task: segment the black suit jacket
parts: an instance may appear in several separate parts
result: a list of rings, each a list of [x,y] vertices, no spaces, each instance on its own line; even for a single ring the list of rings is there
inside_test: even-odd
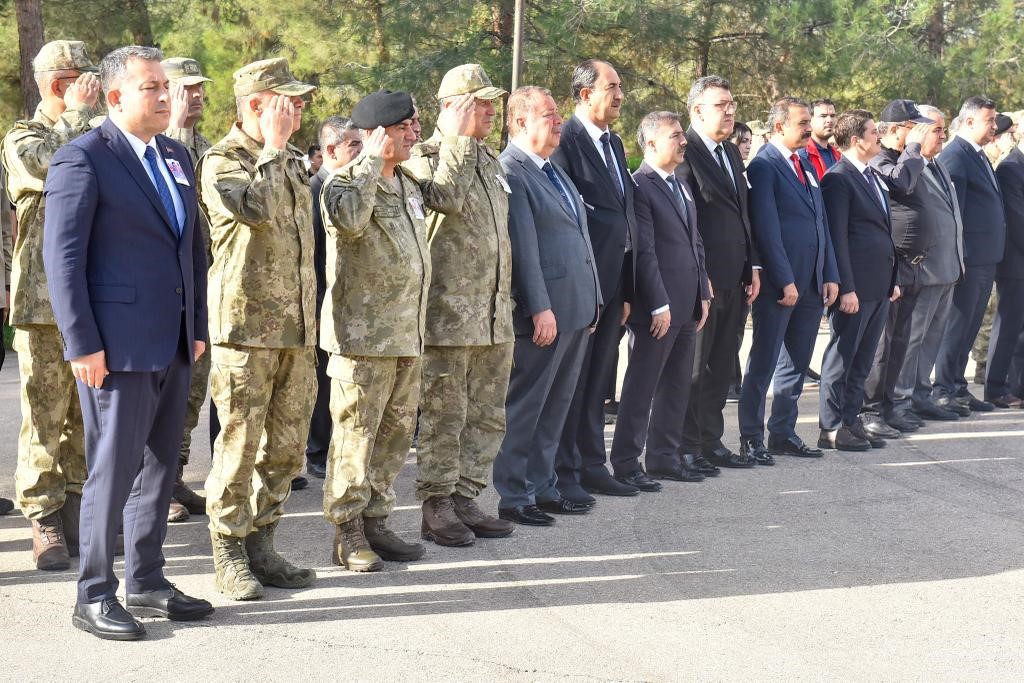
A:
[[[965,140],[956,135],[946,146],[937,158],[948,172],[956,191],[964,227],[964,259],[967,266],[997,265],[1003,259],[1006,236],[1006,225],[1002,199],[998,188],[986,167],[989,163]]]
[[[636,241],[636,221],[634,209],[634,187],[631,180],[621,139],[611,132],[610,139],[614,157],[619,165],[624,193],[621,197],[611,178],[603,157],[598,151],[582,122],[574,115],[562,127],[560,145],[550,158],[566,172],[578,189],[585,205],[588,229],[598,271],[603,301],[609,302],[619,289],[622,278],[627,229],[633,245]],[[627,287],[632,285],[631,278],[627,278]],[[635,250],[633,250],[633,265],[635,270]]]
[[[697,320],[701,317],[702,310],[701,301],[710,298],[703,242],[697,225],[698,217],[692,198],[683,197],[686,204],[685,213],[661,176],[645,162],[632,176],[636,183],[635,206],[637,220],[636,265],[636,293],[631,307],[630,322],[641,325],[649,325],[652,311],[669,304],[672,315],[673,327],[682,324],[688,315]]]
[[[736,182],[735,191],[732,183],[693,127],[685,132],[688,145],[684,163],[677,168],[676,174],[688,184],[696,205],[699,221],[699,228],[707,256],[708,275],[714,287],[722,291],[751,282],[753,266],[761,266],[752,237],[748,208],[748,191],[745,169],[738,148],[729,141],[722,143]]]
[[[311,178],[310,185],[312,200],[312,217],[314,237],[314,265],[316,281],[316,318],[320,319],[320,312],[326,292],[326,233],[322,222],[320,195],[324,183],[330,174],[322,165],[317,173]]]
[[[997,277],[1019,279],[1024,278],[1024,153],[1016,146],[995,170],[1001,192],[1006,219],[1006,234],[1007,238],[1004,257],[997,270]]]
[[[882,200],[849,159],[843,157],[822,178],[821,185],[830,234],[838,268],[840,294],[855,292],[860,300],[877,301],[889,297],[896,282],[896,257],[886,192],[881,190]]]

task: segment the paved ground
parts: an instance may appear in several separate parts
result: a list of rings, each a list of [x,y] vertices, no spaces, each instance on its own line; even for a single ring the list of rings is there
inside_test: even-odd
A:
[[[230,603],[219,599],[212,586],[209,541],[203,519],[172,526],[167,541],[168,576],[187,592],[214,600],[218,613],[207,622],[182,625],[147,619],[148,642],[104,643],[70,627],[74,572],[40,574],[32,570],[28,524],[16,513],[0,519],[0,680],[114,679],[247,680],[347,679],[352,680],[756,680],[1020,680],[1024,667],[1019,650],[1024,634],[1024,459],[1018,446],[1024,433],[1024,412],[1002,411],[947,426],[935,425],[912,437],[866,454],[830,454],[818,461],[782,458],[776,467],[730,472],[701,484],[666,484],[664,492],[627,499],[604,498],[586,518],[563,518],[551,529],[519,528],[511,539],[481,541],[469,549],[444,549],[430,545],[425,560],[367,576],[340,571],[329,564],[330,529],[320,516],[321,494],[316,486],[293,495],[279,534],[288,557],[316,568],[320,579],[312,590],[273,590],[259,603]],[[0,495],[12,496],[18,415],[16,362],[10,357],[0,376]],[[399,503],[393,525],[408,538],[417,535],[420,515],[411,495],[414,457],[398,481]],[[209,467],[209,449],[198,443],[185,478],[200,488]],[[813,392],[802,406],[801,433],[810,442],[817,434]],[[488,490],[483,503],[493,508],[496,498]]]

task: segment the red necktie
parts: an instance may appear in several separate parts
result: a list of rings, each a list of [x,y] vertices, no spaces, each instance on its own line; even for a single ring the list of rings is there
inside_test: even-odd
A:
[[[790,157],[800,183],[806,186],[806,181],[804,177],[802,168],[799,159],[798,155],[794,153]]]

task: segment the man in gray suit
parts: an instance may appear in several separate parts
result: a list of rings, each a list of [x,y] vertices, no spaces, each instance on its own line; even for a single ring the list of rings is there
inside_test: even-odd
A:
[[[585,209],[577,189],[564,171],[547,160],[560,141],[562,120],[549,90],[528,85],[513,92],[506,104],[511,142],[499,157],[509,185],[509,230],[512,252],[512,274],[513,322],[515,335],[513,367],[506,401],[506,434],[494,464],[494,487],[500,495],[499,517],[521,524],[549,527],[555,520],[545,512],[582,515],[591,507],[563,499],[556,489],[555,456],[586,348],[587,336],[593,331],[602,303],[593,253],[588,234]]]

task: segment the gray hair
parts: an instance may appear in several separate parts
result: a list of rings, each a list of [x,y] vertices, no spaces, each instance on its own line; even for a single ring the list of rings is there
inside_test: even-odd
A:
[[[101,84],[104,93],[108,93],[117,86],[126,73],[128,62],[134,59],[159,62],[163,60],[163,54],[158,48],[132,45],[115,49],[104,57],[99,64],[99,72]]]
[[[508,121],[509,132],[513,137],[521,132],[521,128],[516,121],[519,117],[531,114],[540,98],[552,96],[550,90],[539,86],[522,86],[511,93],[506,106]]]
[[[325,149],[329,146],[336,146],[342,143],[343,139],[345,133],[358,129],[349,118],[334,115],[325,119],[321,125],[319,132],[318,139],[321,149]]]
[[[979,113],[981,109],[991,109],[995,110],[996,106],[994,101],[984,96],[973,96],[967,98],[964,102],[959,113],[959,118],[964,119],[975,116]]]
[[[946,117],[941,110],[934,106],[925,104],[918,105],[918,109],[922,116],[933,119],[940,118],[944,121]]]
[[[642,153],[646,150],[646,143],[654,138],[662,125],[669,125],[682,120],[677,113],[669,111],[656,111],[647,114],[640,123],[637,130],[637,143]]]
[[[802,99],[794,97],[785,97],[776,101],[772,106],[769,112],[766,124],[772,134],[774,134],[777,124],[785,124],[788,120],[790,108],[795,107],[801,107],[810,110],[810,106],[808,102]]]
[[[693,83],[687,97],[687,108],[691,112],[698,99],[708,90],[713,89],[718,89],[731,90],[730,83],[724,78],[714,75],[709,75],[698,79]]]

